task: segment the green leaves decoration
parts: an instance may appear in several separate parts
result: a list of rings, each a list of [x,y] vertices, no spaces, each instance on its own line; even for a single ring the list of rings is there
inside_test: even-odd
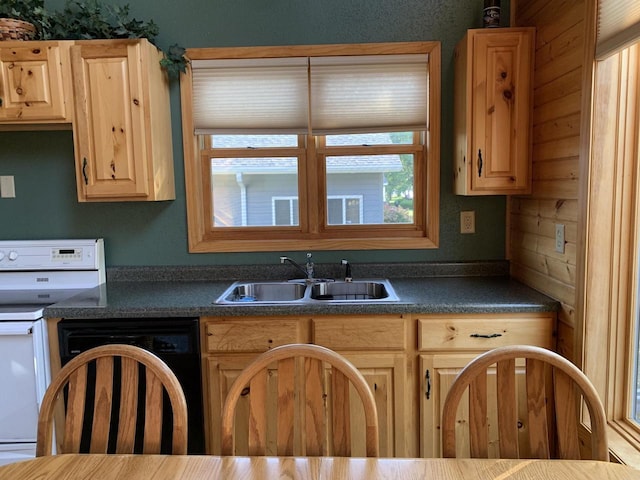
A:
[[[121,6],[102,3],[98,0],[67,0],[63,9],[59,11],[47,11],[44,7],[44,0],[0,0],[0,17],[5,17],[23,20],[34,24],[38,32],[37,39],[42,40],[66,40],[146,38],[153,43],[160,30],[153,20],[146,21],[130,18],[130,8],[128,4]],[[160,63],[171,78],[177,78],[181,72],[185,72],[188,61],[184,55],[186,50],[175,43],[163,52],[163,58]]]

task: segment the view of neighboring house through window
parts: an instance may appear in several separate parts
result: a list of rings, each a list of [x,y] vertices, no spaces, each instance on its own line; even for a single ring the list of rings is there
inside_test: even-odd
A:
[[[195,49],[188,51],[193,66],[182,80],[184,132],[193,132],[193,139],[185,141],[185,169],[188,198],[189,243],[191,251],[257,251],[352,248],[434,248],[438,242],[439,182],[439,42],[418,42],[414,43],[265,48],[255,50],[264,57],[252,57],[252,49]]]
[[[298,157],[271,157],[272,148],[296,147],[296,136],[260,135],[212,135],[210,140],[212,145],[211,174],[211,193],[213,201],[213,223],[215,227],[268,226],[299,226]],[[334,148],[335,155],[327,156],[325,165],[327,193],[326,197],[327,225],[337,225],[413,223],[413,156],[405,154],[363,155],[338,155],[340,148]],[[331,145],[367,150],[373,145],[391,146],[395,143],[411,143],[412,134],[377,133],[356,135],[339,135],[331,141]],[[225,153],[238,148],[246,149],[253,156],[238,158],[224,157]]]

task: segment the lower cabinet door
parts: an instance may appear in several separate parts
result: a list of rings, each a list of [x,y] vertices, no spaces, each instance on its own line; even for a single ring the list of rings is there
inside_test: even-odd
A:
[[[205,434],[207,438],[207,452],[218,456],[221,452],[221,420],[223,405],[230,387],[241,372],[258,354],[253,355],[208,357],[206,361],[205,375],[207,380],[205,405],[208,407],[205,416],[207,423]],[[247,455],[247,428],[238,428],[239,435],[236,439],[237,455]],[[236,422],[244,422],[245,427],[248,416],[248,404],[243,398],[238,404]]]
[[[443,406],[448,392],[458,373],[474,358],[481,352],[474,354],[448,354],[420,355],[421,383],[420,418],[420,441],[422,457],[442,457],[441,438],[441,422]],[[487,379],[489,440],[489,457],[499,458],[498,443],[496,378],[495,369],[489,369]],[[456,456],[463,458],[470,456],[468,398],[466,394],[462,397],[456,416]],[[523,392],[522,401],[518,401],[519,430],[521,435],[520,442],[521,449],[528,450],[526,429],[528,412],[524,395],[524,361],[516,364],[516,372],[518,379],[518,391]]]
[[[420,456],[425,458],[436,457],[441,457],[441,420],[442,410],[447,393],[457,374],[475,356],[471,354],[441,354],[437,355],[420,355],[421,386],[420,393],[420,441],[421,449]],[[461,441],[460,436],[456,440]]]
[[[380,457],[411,456],[409,445],[414,444],[404,432],[413,431],[408,412],[412,396],[408,390],[406,362],[403,354],[381,354],[343,355],[359,369],[367,381],[374,395],[378,412],[380,444]],[[207,397],[207,451],[212,454],[220,454],[221,442],[221,417],[223,405],[230,387],[243,369],[255,358],[258,354],[213,356],[206,359]],[[364,414],[357,402],[351,401],[351,422],[352,456],[365,456],[365,445]],[[248,395],[241,398],[238,404],[236,414],[236,433],[235,442],[237,455],[247,455]],[[277,396],[268,394],[268,411],[272,412],[268,417],[268,455],[276,455],[275,446],[275,438],[277,415]],[[275,392],[277,388],[277,373],[274,369],[273,374],[269,375],[268,391]],[[356,399],[357,393],[352,388],[351,397]],[[293,419],[299,425],[302,419]],[[293,434],[300,435],[300,431]]]
[[[409,390],[405,355],[384,353],[372,354],[354,354],[342,353],[344,357],[354,364],[363,375],[372,391],[376,402],[379,426],[380,450],[380,457],[404,457],[411,456],[411,447],[414,443],[411,435],[406,433],[416,431],[410,419],[411,400],[412,396]],[[352,407],[352,425],[364,427],[364,417],[362,412],[354,411]],[[352,448],[352,456],[365,456],[364,443],[354,441]],[[357,435],[352,436],[355,440]]]

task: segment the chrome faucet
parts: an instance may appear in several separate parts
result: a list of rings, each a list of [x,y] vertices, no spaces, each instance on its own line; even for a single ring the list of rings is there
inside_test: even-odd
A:
[[[341,265],[345,265],[345,274],[344,281],[347,282],[351,282],[352,280],[351,266],[349,262],[345,259],[341,259]]]
[[[312,260],[312,254],[307,252],[306,257],[307,261],[306,262],[305,267],[303,267],[296,262],[290,258],[286,256],[280,256],[280,263],[283,264],[287,262],[291,263],[294,266],[304,275],[306,280],[313,280],[314,274],[314,264]]]

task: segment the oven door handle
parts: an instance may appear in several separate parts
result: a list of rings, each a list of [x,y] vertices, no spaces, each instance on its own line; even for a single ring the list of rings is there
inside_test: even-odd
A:
[[[33,333],[33,322],[0,322],[0,336],[30,335],[34,334]]]

